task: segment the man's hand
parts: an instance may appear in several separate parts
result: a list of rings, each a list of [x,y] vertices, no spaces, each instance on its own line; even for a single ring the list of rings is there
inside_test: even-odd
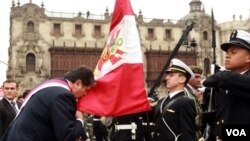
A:
[[[84,122],[83,113],[79,111],[76,111],[76,115],[75,113],[76,120],[79,120],[82,124],[82,126],[84,126]]]
[[[224,71],[220,71],[222,72],[218,72],[208,77],[203,83],[204,86],[207,87],[217,87],[218,88],[220,83],[222,79],[222,74],[223,76]]]
[[[79,119],[83,120],[84,118],[83,117],[83,113],[79,111],[76,111],[75,117],[77,118],[75,119]]]

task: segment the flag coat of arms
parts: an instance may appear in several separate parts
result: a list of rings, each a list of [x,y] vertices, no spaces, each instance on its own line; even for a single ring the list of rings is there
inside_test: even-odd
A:
[[[112,18],[110,29],[109,37],[94,72],[96,81],[97,82],[95,87],[87,92],[87,95],[83,97],[78,100],[78,110],[96,115],[103,116],[116,116],[130,114],[150,110],[150,105],[147,99],[147,95],[145,89],[143,70],[143,64],[142,55],[138,31],[136,25],[135,17],[129,0],[116,0],[115,7]]]

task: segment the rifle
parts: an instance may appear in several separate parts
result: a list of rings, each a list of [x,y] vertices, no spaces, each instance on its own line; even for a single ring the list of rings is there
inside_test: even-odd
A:
[[[213,50],[213,61],[211,65],[211,74],[214,74],[215,73],[216,63],[216,52],[215,54],[216,49],[215,51],[216,45],[216,36],[215,32],[216,33],[214,25],[214,21],[213,8],[211,12],[212,24],[212,44],[211,46]],[[212,103],[213,88],[211,88],[210,96],[209,99],[208,112],[211,112],[213,110]]]
[[[214,21],[213,8],[211,11],[212,27],[212,44],[211,46],[213,50],[213,61],[211,65],[211,74],[214,74],[218,69],[218,65],[216,65],[216,54],[215,50],[216,46],[216,36],[215,32],[216,33],[214,25]],[[208,114],[205,116],[209,116],[210,118],[214,118],[212,117],[215,116],[215,113],[213,105],[213,97],[215,90],[214,88],[210,88],[210,92],[209,99],[208,108],[207,112],[204,112]],[[211,132],[211,128],[209,123],[206,123],[205,134],[205,141],[208,140],[209,136]]]
[[[165,73],[165,71],[170,64],[171,60],[174,58],[178,51],[180,47],[187,38],[187,37],[189,33],[192,29],[195,23],[193,21],[191,24],[187,26],[181,37],[175,47],[173,51],[170,55],[167,61],[163,67],[159,75],[154,84],[151,88],[149,94],[147,95],[155,100],[159,100],[158,99],[155,92],[156,87],[161,83],[161,80],[163,76]]]

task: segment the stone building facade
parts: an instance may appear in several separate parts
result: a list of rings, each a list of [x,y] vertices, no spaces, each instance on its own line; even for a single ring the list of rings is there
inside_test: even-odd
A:
[[[88,13],[84,14],[79,12],[74,14],[50,12],[45,9],[43,3],[39,6],[31,2],[22,5],[18,2],[17,4],[13,1],[11,9],[10,22],[10,39],[9,56],[7,76],[9,78],[14,77],[20,84],[20,93],[26,89],[30,89],[40,82],[49,78],[61,77],[64,73],[77,66],[84,64],[94,69],[108,38],[109,29],[112,15],[107,8],[103,15],[95,15]],[[210,66],[213,60],[213,54],[211,46],[212,34],[212,20],[210,15],[206,14],[201,0],[191,0],[189,4],[190,8],[190,12],[177,21],[161,19],[148,19],[143,16],[141,11],[136,17],[137,25],[140,37],[141,46],[143,53],[145,79],[148,89],[153,85],[163,66],[174,49],[187,25],[187,21],[191,21],[195,22],[195,26],[189,34],[188,38],[182,45],[176,57],[191,65],[197,65],[201,67],[205,70],[204,75],[206,76],[210,74]],[[215,22],[216,40],[216,61],[219,65],[223,64],[223,54],[219,47],[222,42],[228,40],[231,31],[237,27],[250,31],[250,18],[246,21],[234,21],[227,23],[219,24]]]

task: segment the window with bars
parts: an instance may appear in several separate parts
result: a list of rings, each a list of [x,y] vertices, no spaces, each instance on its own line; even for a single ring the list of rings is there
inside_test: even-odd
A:
[[[101,36],[101,26],[99,25],[95,25],[94,28],[94,36]]]
[[[34,23],[31,21],[30,20],[27,24],[27,32],[34,32]]]
[[[165,32],[165,38],[166,40],[170,40],[171,38],[171,30],[170,29],[166,29]]]
[[[35,70],[35,61],[36,63],[35,55],[33,53],[29,53],[28,55],[27,53],[26,60],[26,71],[29,72],[34,72]]]
[[[54,23],[53,29],[53,33],[56,35],[60,34],[61,32],[61,24],[59,23]]]
[[[75,35],[78,36],[82,35],[82,25],[80,24],[76,24],[75,27]]]
[[[154,29],[152,28],[148,28],[148,39],[154,39]]]

